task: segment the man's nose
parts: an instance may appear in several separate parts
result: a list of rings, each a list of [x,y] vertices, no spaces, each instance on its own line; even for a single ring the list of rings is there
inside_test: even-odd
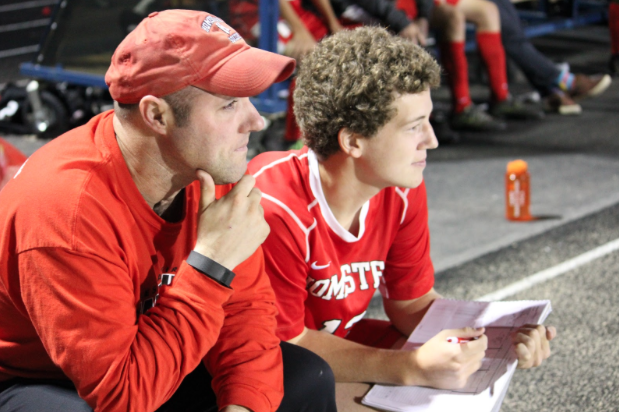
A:
[[[421,149],[434,149],[438,147],[439,143],[431,124],[428,119],[424,128],[424,138],[420,146]]]
[[[248,98],[245,98],[244,105],[246,109],[246,118],[242,125],[242,132],[250,132],[263,130],[265,126],[265,122],[264,120],[255,107]]]

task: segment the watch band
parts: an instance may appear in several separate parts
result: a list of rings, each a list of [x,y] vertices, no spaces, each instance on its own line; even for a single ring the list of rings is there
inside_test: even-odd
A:
[[[230,285],[236,274],[213,260],[195,251],[191,251],[186,261],[191,266],[201,273],[216,281],[224,286],[230,288]]]

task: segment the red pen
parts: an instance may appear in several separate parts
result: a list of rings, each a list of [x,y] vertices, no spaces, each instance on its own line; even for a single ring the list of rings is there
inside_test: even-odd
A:
[[[446,339],[448,343],[457,343],[461,344],[469,342],[473,340],[477,340],[479,338],[477,337],[467,338],[453,337],[449,337]]]

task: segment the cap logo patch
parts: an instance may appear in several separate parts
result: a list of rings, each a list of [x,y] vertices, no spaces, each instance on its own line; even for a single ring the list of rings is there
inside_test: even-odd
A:
[[[221,19],[216,17],[211,16],[207,16],[200,27],[208,33],[211,31],[213,24],[214,24],[222,31],[229,35],[229,40],[233,43],[241,39],[241,36],[237,33],[230,35],[231,29],[225,26],[225,22]]]
[[[230,29],[221,24],[225,22],[222,19],[213,17],[211,16],[207,16],[203,22],[201,27],[207,32],[210,32],[211,28],[214,23],[219,29],[223,31],[227,34],[230,34]]]

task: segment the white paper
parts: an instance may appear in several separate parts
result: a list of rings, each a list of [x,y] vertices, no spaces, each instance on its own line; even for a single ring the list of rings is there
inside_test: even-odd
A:
[[[527,323],[537,324],[543,322],[551,311],[550,301],[475,302],[440,299],[434,302],[418,326],[404,345],[403,350],[414,350],[444,329],[456,329],[468,326],[477,327],[485,327],[488,338],[488,348],[480,370],[470,376],[465,388],[455,391],[416,387],[376,385],[366,394],[362,401],[366,405],[393,411],[413,412],[430,410],[474,410],[478,412],[497,412],[504,398],[517,364],[515,357],[511,349],[511,333]]]

